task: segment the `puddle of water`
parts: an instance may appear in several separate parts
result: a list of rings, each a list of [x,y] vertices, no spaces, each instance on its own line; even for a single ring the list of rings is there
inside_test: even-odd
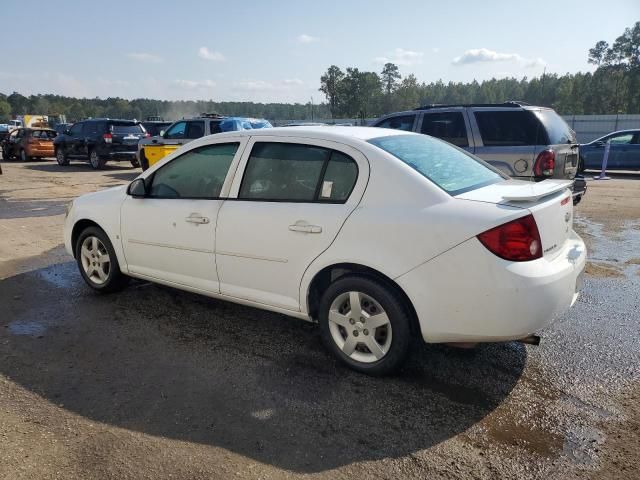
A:
[[[43,269],[36,272],[41,279],[55,286],[55,287],[68,289],[73,287],[75,283],[79,279],[80,275],[74,268],[62,268],[57,265],[55,265],[48,268]]]
[[[8,330],[11,334],[15,335],[34,336],[40,336],[44,334],[48,327],[48,325],[44,322],[38,321],[29,320],[25,321],[17,321],[11,322],[8,326]]]

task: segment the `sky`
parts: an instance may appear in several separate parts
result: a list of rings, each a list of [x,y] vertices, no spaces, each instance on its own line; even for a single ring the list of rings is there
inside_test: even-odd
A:
[[[373,0],[257,1],[114,1],[98,2],[67,0],[63,2],[31,0],[27,5],[19,1],[3,2],[1,35],[5,48],[0,67],[0,92],[7,94],[16,91],[23,94],[52,93],[80,97],[152,98],[169,100],[210,99],[217,101],[292,102],[325,101],[318,89],[320,76],[332,65],[379,72],[387,60],[398,65],[403,76],[413,73],[421,81],[464,82],[505,77],[540,76],[544,71],[560,74],[594,70],[587,62],[587,52],[598,40],[612,41],[640,18],[640,0],[548,0],[526,1],[479,0],[433,1],[424,0],[382,1]]]

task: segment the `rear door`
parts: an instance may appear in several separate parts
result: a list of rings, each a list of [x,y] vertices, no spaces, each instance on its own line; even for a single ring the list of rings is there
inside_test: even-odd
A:
[[[300,311],[300,282],[305,271],[314,259],[330,246],[349,215],[360,201],[368,179],[369,167],[366,158],[358,151],[345,145],[322,140],[262,136],[253,138],[247,147],[234,180],[230,197],[221,208],[216,236],[216,261],[223,294],[294,311]]]

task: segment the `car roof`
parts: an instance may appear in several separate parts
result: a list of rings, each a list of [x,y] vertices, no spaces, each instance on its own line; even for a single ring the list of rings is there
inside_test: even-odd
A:
[[[321,126],[301,126],[281,127],[235,131],[215,134],[215,138],[222,138],[232,136],[239,137],[237,136],[266,137],[273,136],[288,137],[309,138],[321,140],[332,140],[338,142],[342,142],[346,140],[354,140],[367,141],[374,138],[398,135],[418,135],[411,132],[385,128],[369,127],[319,125]]]

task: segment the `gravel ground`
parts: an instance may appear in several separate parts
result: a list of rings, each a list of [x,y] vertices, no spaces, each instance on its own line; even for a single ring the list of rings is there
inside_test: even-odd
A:
[[[640,367],[638,345],[640,317],[640,175],[622,176],[608,182],[590,183],[587,197],[576,209],[576,226],[590,246],[590,268],[580,300],[546,332],[538,348],[515,343],[484,345],[470,352],[442,346],[419,346],[405,369],[394,378],[369,378],[341,367],[323,350],[315,326],[294,319],[137,281],[122,293],[101,297],[84,286],[73,262],[62,249],[61,230],[66,202],[79,194],[127,182],[138,173],[123,162],[98,173],[81,163],[65,168],[46,162],[4,162],[0,180],[0,479],[257,478],[639,478]]]

